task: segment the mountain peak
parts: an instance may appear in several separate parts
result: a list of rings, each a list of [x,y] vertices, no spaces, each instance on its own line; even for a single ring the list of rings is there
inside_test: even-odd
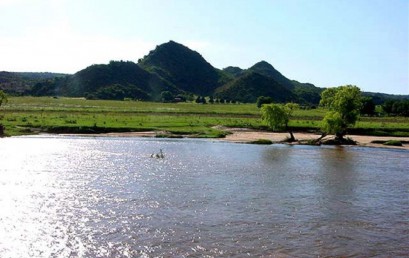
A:
[[[175,47],[183,49],[190,50],[189,48],[182,44],[172,40],[171,40],[167,42],[157,46],[157,48],[175,48]]]
[[[204,95],[212,93],[214,89],[220,85],[220,80],[221,80],[219,72],[198,53],[181,44],[171,40],[168,42],[158,46],[140,61],[138,64],[143,68],[158,75],[164,79],[176,85],[181,89],[188,92]]]
[[[265,76],[271,77],[272,78],[281,84],[285,87],[289,89],[293,89],[294,86],[292,82],[273,67],[272,65],[265,61],[260,61],[248,69],[248,71],[259,73]]]
[[[274,68],[271,64],[266,61],[263,60],[253,65],[252,67],[261,67],[270,68],[274,69]]]
[[[257,72],[248,71],[246,73],[221,87],[216,90],[216,96],[220,98],[229,99],[233,99],[242,102],[255,102],[259,96],[267,96],[272,97],[275,102],[280,102],[296,101],[296,95],[289,89],[288,89],[271,77],[262,74]]]

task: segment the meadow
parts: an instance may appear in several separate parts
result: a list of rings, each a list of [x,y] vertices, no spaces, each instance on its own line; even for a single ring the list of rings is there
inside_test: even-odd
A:
[[[260,111],[255,104],[208,104],[186,103],[166,103],[131,101],[88,100],[81,98],[22,97],[10,97],[8,103],[0,107],[0,124],[5,125],[5,132],[7,136],[30,134],[43,132],[56,133],[94,133],[117,132],[146,131],[163,131],[167,135],[190,135],[196,137],[223,137],[226,133],[216,126],[247,128],[265,130],[267,129],[261,119]],[[409,117],[361,117],[354,127],[349,130],[350,133],[370,135],[409,136]],[[319,108],[305,110],[301,109],[296,111],[289,125],[297,131],[319,131],[321,121],[327,110]]]

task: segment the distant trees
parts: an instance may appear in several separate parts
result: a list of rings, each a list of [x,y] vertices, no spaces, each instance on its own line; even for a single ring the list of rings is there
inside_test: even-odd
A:
[[[0,107],[3,103],[7,103],[8,99],[7,100],[7,96],[1,89],[0,91]],[[0,136],[4,135],[4,127],[1,123],[0,126]]]
[[[197,96],[194,102],[200,104],[208,104],[206,103],[213,104],[234,104],[241,103],[236,100],[232,99],[234,100],[219,98],[212,96],[205,97],[201,96]]]
[[[45,81],[39,82],[34,85],[31,89],[30,91],[31,95],[36,96],[54,96],[56,93],[56,84],[55,80],[47,80]]]
[[[194,101],[199,104],[199,103],[204,104],[208,103],[207,102],[205,98],[206,97],[201,96],[197,96],[196,100]]]
[[[296,109],[299,109],[299,105],[294,103],[288,103],[284,105],[280,104],[276,104],[272,103],[273,104],[266,104],[261,106],[262,120],[267,123],[268,126],[273,130],[277,130],[284,129],[290,133],[290,137],[287,141],[292,142],[296,140],[293,134],[292,129],[287,125],[292,117],[293,113]]]
[[[407,100],[386,100],[382,106],[383,111],[389,115],[397,115],[409,117],[409,99],[405,99]]]
[[[346,134],[346,129],[350,126],[354,125],[358,118],[361,108],[362,104],[361,97],[361,93],[360,89],[356,86],[350,85],[342,86],[334,88],[329,88],[325,90],[321,93],[321,98],[320,105],[329,109],[330,110],[323,119],[322,124],[322,129],[324,133],[331,134],[335,134],[336,140],[341,141]]]
[[[162,91],[161,94],[161,98],[162,102],[170,102],[174,101],[174,95],[169,91]]]
[[[149,99],[149,95],[145,92],[143,91],[131,84],[126,85],[118,84],[113,84],[103,87],[99,88],[96,92],[92,93],[87,93],[85,94],[87,99],[94,99],[117,100],[124,100],[125,98],[136,99]]]
[[[374,102],[372,97],[362,97],[362,105],[360,111],[361,114],[364,115],[372,116],[375,115],[375,109],[376,107],[375,102]]]
[[[7,100],[7,96],[1,89],[0,91],[0,107],[3,103],[7,103],[8,99]]]
[[[263,104],[269,104],[273,103],[273,99],[271,97],[259,96],[256,101],[256,104],[257,108],[261,108]]]
[[[209,102],[210,104],[214,104],[215,102],[214,97],[212,96],[209,97]]]

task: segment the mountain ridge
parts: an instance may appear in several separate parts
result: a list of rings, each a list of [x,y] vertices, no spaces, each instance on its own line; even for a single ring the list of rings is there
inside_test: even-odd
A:
[[[107,64],[99,64],[91,65],[71,75],[47,73],[22,73],[0,72],[0,89],[14,95],[33,95],[37,96],[54,95],[97,98],[107,98],[117,99],[130,98],[156,101],[161,100],[161,93],[168,90],[173,96],[182,95],[217,96],[232,100],[243,102],[253,102],[261,95],[269,96],[279,102],[295,101],[305,104],[318,104],[322,89],[310,83],[303,83],[287,78],[267,62],[263,60],[246,69],[235,66],[231,66],[221,69],[215,68],[199,53],[175,41],[170,41],[156,47],[136,63],[129,61],[112,61]],[[409,98],[409,95],[398,95],[379,93],[363,93],[375,97],[378,104],[387,98]]]
[[[183,45],[170,40],[169,42],[158,46],[147,55],[138,61],[138,65],[146,70],[156,74],[159,76],[175,85],[182,90],[191,92],[195,94],[206,95],[211,94],[215,89],[223,84],[222,77],[218,69],[215,68],[209,63],[197,52],[190,49]]]

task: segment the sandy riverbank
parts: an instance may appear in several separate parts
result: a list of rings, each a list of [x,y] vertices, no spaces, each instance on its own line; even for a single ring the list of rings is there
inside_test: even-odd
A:
[[[274,142],[280,142],[285,140],[290,135],[287,133],[277,133],[261,131],[257,131],[248,129],[229,129],[227,130],[232,133],[228,135],[223,140],[233,142],[249,142],[254,141],[260,139],[265,139],[270,140]],[[374,141],[385,141],[392,140],[405,141],[409,141],[409,137],[400,137],[378,136],[349,135],[346,136],[350,138],[357,142],[357,146],[380,147],[394,148],[401,149],[405,149],[409,150],[409,144],[403,144],[403,147],[397,146],[384,146],[386,145],[371,143]],[[320,135],[312,133],[294,133],[295,138],[300,141],[318,139]]]
[[[266,139],[276,143],[284,141],[289,135],[288,133],[277,133],[238,128],[223,128],[230,133],[225,138],[221,138],[218,140],[224,141],[240,143],[246,143],[254,141],[261,139]],[[409,150],[409,144],[403,144],[403,146],[384,146],[386,145],[371,143],[374,141],[385,141],[392,140],[405,141],[409,142],[409,137],[400,137],[378,136],[349,135],[348,135],[346,136],[350,138],[357,142],[357,146],[378,147],[389,148],[404,149]],[[123,132],[119,133],[89,134],[83,136],[114,137],[155,137],[158,135],[164,134],[166,132],[150,131],[144,132]],[[313,133],[294,133],[295,138],[299,141],[316,139],[321,136]]]

